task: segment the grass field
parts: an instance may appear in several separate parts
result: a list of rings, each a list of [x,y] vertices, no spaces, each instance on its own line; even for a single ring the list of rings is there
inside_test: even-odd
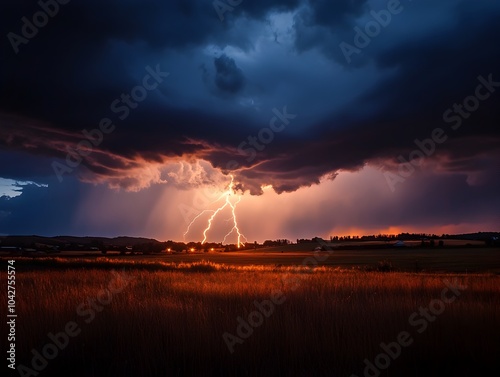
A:
[[[412,250],[344,251],[329,255],[320,268],[301,267],[301,262],[313,253],[235,253],[95,258],[17,258],[16,295],[18,316],[16,332],[17,363],[32,369],[39,375],[108,376],[376,376],[374,369],[364,374],[368,362],[383,376],[477,376],[497,369],[496,359],[500,351],[500,285],[498,249],[457,249],[453,250]],[[80,332],[73,337],[68,335],[68,345],[57,350],[57,355],[37,372],[32,365],[32,348],[43,354],[44,347],[55,342],[47,335],[64,332],[70,322],[74,322]],[[399,272],[374,272],[380,260],[389,260]],[[417,257],[423,271],[417,273],[411,272]],[[407,334],[406,345],[395,345],[401,335]],[[0,295],[3,303],[8,301],[4,289]],[[5,267],[0,274],[2,282],[6,279]],[[388,353],[380,344],[392,345]],[[124,271],[121,278],[116,271]]]
[[[500,273],[500,248],[470,247],[461,247],[453,248],[395,248],[371,250],[360,249],[356,250],[334,250],[330,252],[320,252],[316,254],[324,257],[318,265],[346,268],[372,268],[377,266],[380,261],[390,262],[395,270],[413,272],[461,272],[466,273],[483,272]],[[247,251],[224,253],[163,254],[159,255],[130,255],[122,256],[117,253],[110,253],[105,257],[118,262],[147,262],[188,263],[199,262],[204,260],[219,264],[247,266],[252,265],[281,265],[286,266],[302,264],[304,260],[314,254],[309,250],[305,250],[298,245],[284,246]],[[87,258],[92,261],[103,256],[100,252],[67,252],[59,255],[64,258]],[[43,259],[43,256],[35,256],[33,260]]]

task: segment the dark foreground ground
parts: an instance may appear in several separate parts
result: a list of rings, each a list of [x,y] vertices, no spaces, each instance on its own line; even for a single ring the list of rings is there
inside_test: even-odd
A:
[[[323,266],[313,269],[301,266],[306,258],[314,257],[313,252],[210,253],[206,254],[147,256],[91,256],[16,258],[16,370],[8,369],[6,357],[2,369],[12,376],[344,376],[465,376],[494,375],[500,350],[500,249],[460,248],[452,250],[362,250],[315,254]],[[7,281],[7,258],[1,257],[0,281]],[[0,292],[1,305],[7,308],[7,288]]]

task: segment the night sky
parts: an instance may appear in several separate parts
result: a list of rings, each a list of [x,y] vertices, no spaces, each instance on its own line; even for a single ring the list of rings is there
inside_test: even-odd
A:
[[[500,2],[485,0],[419,0],[385,1],[343,0],[252,0],[171,0],[47,1],[46,12],[37,1],[4,0],[0,6],[1,55],[0,62],[0,234],[79,235],[108,236],[128,235],[181,240],[189,222],[201,213],[186,239],[200,242],[210,210],[233,176],[239,227],[249,240],[402,232],[455,233],[499,230],[500,218],[500,22]],[[227,232],[229,212],[214,223],[207,240],[219,243]]]

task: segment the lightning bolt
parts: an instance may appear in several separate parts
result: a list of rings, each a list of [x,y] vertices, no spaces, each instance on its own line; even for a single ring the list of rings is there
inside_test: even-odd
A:
[[[201,243],[203,244],[207,241],[208,233],[212,226],[213,221],[215,220],[218,214],[228,207],[231,209],[231,216],[229,220],[233,220],[233,226],[229,232],[225,236],[222,243],[225,243],[227,238],[235,231],[237,235],[237,246],[239,249],[243,245],[243,240],[247,241],[247,239],[241,232],[238,226],[236,211],[237,206],[241,199],[240,195],[237,196],[237,200],[233,202],[231,200],[231,196],[235,196],[236,194],[234,190],[234,177],[230,175],[231,180],[230,181],[227,190],[222,193],[216,200],[211,203],[211,205],[216,203],[224,199],[224,202],[215,210],[207,209],[198,214],[191,222],[188,226],[186,231],[184,234],[184,239],[189,232],[192,226],[200,217],[206,213],[212,213],[208,220],[207,226],[203,232],[203,240]]]
[[[191,221],[191,222],[188,226],[186,230],[187,231],[183,233],[184,240],[185,238],[189,232],[191,227],[196,221],[199,217],[201,217],[204,213],[211,212],[216,212],[212,210],[205,210],[201,212]]]
[[[248,240],[247,239],[240,231],[238,227],[237,220],[235,212],[237,204],[241,201],[241,196],[239,196],[237,200],[234,204],[229,201],[226,203],[230,205],[231,209],[232,216],[233,222],[233,227],[225,236],[223,240],[223,243],[225,243],[227,237],[235,231],[236,231],[237,235],[237,244],[239,249],[241,243],[242,245],[241,239],[244,238],[246,242]]]

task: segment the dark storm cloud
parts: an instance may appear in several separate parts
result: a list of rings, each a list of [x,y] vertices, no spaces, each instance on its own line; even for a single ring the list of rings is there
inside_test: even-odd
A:
[[[322,195],[316,195],[314,199],[294,207],[293,212],[285,217],[286,236],[293,239],[298,233],[310,237],[321,235],[344,234],[355,229],[360,229],[366,234],[375,234],[386,231],[391,228],[396,228],[395,232],[410,230],[441,233],[449,233],[446,229],[439,229],[444,225],[452,227],[467,223],[466,230],[497,229],[500,198],[494,193],[500,189],[500,176],[493,177],[487,185],[471,186],[464,174],[435,174],[419,171],[405,183],[405,188],[385,196],[387,189],[384,179],[379,179],[378,171],[371,171],[365,177],[361,175],[351,176],[352,180],[349,185],[349,190],[336,190],[337,185],[345,184],[346,175],[342,175],[328,187]],[[470,198],[483,198],[479,200]]]
[[[241,92],[245,84],[245,77],[243,72],[236,64],[235,60],[229,57],[225,54],[222,54],[218,57],[214,57],[213,62],[213,69],[211,69],[204,64],[200,66],[203,81],[210,92],[222,98],[228,98],[233,96],[239,92]]]
[[[237,67],[235,61],[224,54],[218,58],[214,59],[214,63],[216,71],[215,83],[218,88],[223,91],[231,93],[236,93],[242,89],[245,81],[245,78],[241,69]]]
[[[450,138],[458,138],[462,143],[448,142],[439,146],[441,168],[452,170],[459,166],[472,170],[489,169],[481,164],[477,148],[496,156],[496,147],[485,143],[499,139],[498,93],[493,93],[457,132],[451,132],[441,117],[445,110],[474,92],[478,75],[491,75],[500,82],[500,50],[493,47],[500,37],[499,6],[492,2],[445,1],[435,6],[432,1],[402,2],[405,8],[349,65],[339,47],[341,41],[352,43],[355,34],[352,27],[366,23],[371,9],[381,10],[387,5],[385,1],[262,1],[244,2],[234,9],[224,22],[220,21],[210,1],[147,1],[69,2],[27,45],[20,45],[16,56],[7,38],[3,38],[0,80],[0,145],[4,151],[2,156],[20,154],[64,159],[68,148],[81,140],[81,129],[94,129],[102,117],[113,117],[117,129],[83,162],[85,181],[107,182],[130,189],[142,187],[136,178],[138,169],[183,158],[205,158],[218,168],[227,170],[228,161],[236,160],[241,187],[259,194],[261,184],[272,184],[278,193],[317,183],[321,176],[341,170],[355,170],[370,162],[388,161],[388,167],[401,154],[406,156],[415,148],[414,140],[428,138],[435,127],[446,127]],[[269,121],[237,106],[249,98],[255,100],[261,108],[270,109],[294,102],[297,119],[250,162],[237,148],[241,143],[268,125]],[[122,122],[110,110],[111,102],[141,82],[146,66],[159,64],[172,75]],[[279,50],[285,33],[294,38],[286,57],[257,55],[263,47],[261,33],[281,22],[269,16],[291,11],[293,24],[274,32],[273,48]],[[39,8],[35,3],[3,2],[0,13],[1,35],[21,31],[21,16],[31,17]],[[16,158],[0,166],[0,176],[13,177],[22,166],[27,178],[31,175],[53,174],[52,170],[39,164],[25,164],[28,157]],[[308,86],[308,59],[322,60],[325,78],[332,86],[319,87],[319,81]],[[371,84],[356,82],[337,84],[354,72],[372,77]],[[274,64],[290,70],[286,75],[269,74]],[[211,92],[202,81],[208,77],[220,93]],[[190,71],[186,64],[195,57],[203,62]],[[341,106],[335,103],[349,92],[351,100]],[[307,116],[308,108],[318,109],[322,116]],[[434,10],[436,15],[427,21],[423,15]]]

